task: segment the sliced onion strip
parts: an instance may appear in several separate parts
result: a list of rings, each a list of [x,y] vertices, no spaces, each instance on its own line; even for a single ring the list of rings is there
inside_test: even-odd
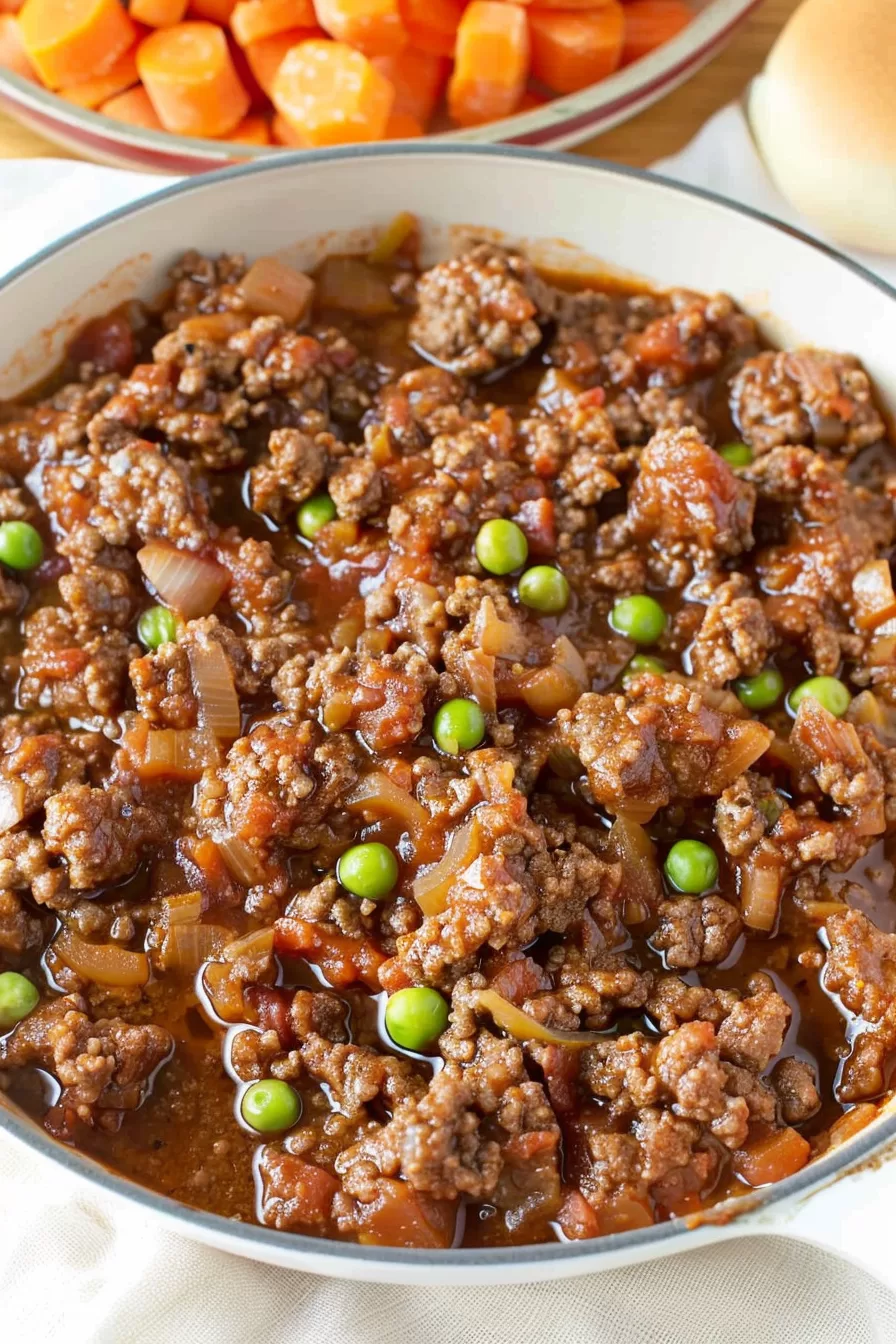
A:
[[[177,924],[192,923],[198,923],[202,914],[202,893],[198,891],[192,891],[167,897],[163,900],[165,924],[170,928]]]
[[[422,835],[432,822],[425,808],[406,790],[400,788],[384,771],[372,771],[364,776],[346,800],[345,805],[347,809],[364,813],[377,818],[393,818],[402,822],[413,836]]]
[[[855,626],[861,631],[875,630],[896,618],[896,596],[894,592],[889,562],[885,559],[866,562],[855,574],[852,581],[853,605],[853,618]]]
[[[629,816],[618,816],[611,827],[608,838],[608,853],[621,864],[624,900],[623,917],[626,924],[639,924],[656,912],[662,899],[662,884],[655,846],[645,830]]]
[[[248,887],[262,884],[266,878],[265,868],[256,850],[240,837],[227,834],[216,838],[216,842],[222,858],[232,876],[239,882]]]
[[[165,603],[189,620],[210,614],[229,585],[231,578],[230,572],[216,560],[179,549],[165,541],[157,540],[149,543],[137,553],[137,559],[145,577]]]
[[[602,1039],[602,1033],[550,1028],[511,1003],[493,990],[480,990],[477,996],[479,1006],[489,1012],[496,1024],[520,1041],[536,1040],[575,1049],[584,1048]]]
[[[230,664],[222,646],[213,639],[201,645],[191,643],[187,650],[193,688],[197,700],[200,725],[220,739],[234,740],[240,735],[242,723],[239,701],[235,688]]]
[[[441,913],[446,907],[451,886],[455,878],[479,856],[481,841],[479,825],[474,815],[453,833],[443,856],[435,865],[416,878],[412,887],[412,893],[418,905],[425,915],[435,915]]]
[[[20,779],[1,779],[0,784],[0,835],[7,832],[23,820],[25,813],[26,787],[24,781]]]
[[[127,950],[115,944],[95,944],[88,942],[70,929],[62,928],[51,947],[66,965],[85,980],[107,986],[126,988],[140,987],[147,983],[150,974],[148,958],[145,953]]]
[[[161,964],[165,970],[181,972],[192,975],[208,960],[220,951],[230,934],[228,928],[198,923],[176,923],[169,928],[163,940],[161,950]]]
[[[145,753],[137,768],[138,776],[143,780],[166,777],[187,782],[196,782],[205,769],[219,764],[221,759],[216,740],[206,728],[181,730],[169,729],[151,729],[147,735]]]
[[[405,242],[418,227],[416,216],[409,212],[401,211],[385,227],[366,258],[371,265],[381,265],[390,262]]]
[[[740,895],[744,922],[748,927],[764,932],[771,932],[777,921],[783,885],[783,871],[780,863],[762,861],[761,855],[758,859],[742,864],[740,868]]]

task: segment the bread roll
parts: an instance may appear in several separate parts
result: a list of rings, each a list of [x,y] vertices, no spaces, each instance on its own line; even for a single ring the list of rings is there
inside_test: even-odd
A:
[[[855,247],[896,254],[896,0],[806,0],[785,27],[769,57],[764,73],[754,81],[749,98],[749,116],[756,144],[779,191],[809,220],[834,240]]]

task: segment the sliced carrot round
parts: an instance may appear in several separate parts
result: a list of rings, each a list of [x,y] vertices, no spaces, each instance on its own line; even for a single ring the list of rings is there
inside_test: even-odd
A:
[[[526,12],[521,6],[498,0],[473,0],[464,13],[457,34],[455,65],[448,89],[449,112],[453,120],[461,126],[478,125],[510,115],[516,108],[525,87],[529,67],[530,43]]]
[[[316,28],[293,28],[248,43],[243,49],[244,54],[254,79],[266,95],[270,98],[275,76],[287,52],[300,43],[315,38],[326,38],[323,30]]]
[[[398,0],[314,0],[318,22],[330,36],[355,48],[367,56],[381,56],[393,54],[408,46],[408,33],[403,22]]]
[[[243,119],[232,132],[228,133],[228,139],[236,142],[261,146],[271,144],[271,132],[267,120],[261,114],[250,114]]]
[[[87,109],[95,109],[111,98],[137,84],[138,78],[134,48],[119,59],[107,73],[61,88],[58,93],[67,100]]]
[[[138,30],[118,0],[25,0],[18,19],[23,45],[42,82],[48,87],[54,89],[106,72],[136,41]]]
[[[201,137],[221,137],[232,131],[249,111],[250,99],[237,74],[223,31],[209,22],[188,22],[154,32],[141,43],[137,55],[138,72],[164,129],[177,133]]]
[[[278,113],[274,113],[271,123],[271,131],[274,142],[278,144],[292,148],[304,148],[303,143],[288,121]]]
[[[229,22],[237,0],[190,0],[189,9],[191,18],[203,19],[226,26]]]
[[[134,20],[154,28],[171,26],[182,21],[187,10],[187,0],[130,0],[129,13]]]
[[[241,0],[234,7],[230,20],[230,27],[238,43],[244,48],[250,43],[291,29],[316,27],[317,22],[312,0]]]
[[[408,114],[425,125],[431,118],[446,83],[449,71],[449,64],[445,59],[411,47],[391,56],[378,57],[373,60],[374,67],[389,80],[395,90],[393,114]]]
[[[408,34],[410,46],[416,50],[444,57],[453,57],[457,32],[465,6],[464,0],[398,0],[403,23]]]
[[[618,68],[622,55],[624,24],[623,5],[613,0],[601,8],[589,11],[530,11],[531,65],[533,75],[556,92],[562,94],[576,92],[604,78]]]
[[[278,111],[286,120],[304,147],[326,146],[362,141],[376,141],[383,137],[395,96],[393,87],[362,53],[343,43],[311,39],[288,52],[274,80],[272,99]]]
[[[389,141],[418,138],[424,135],[424,128],[418,119],[408,112],[393,112],[386,124],[383,139]]]
[[[164,130],[146,91],[141,85],[114,97],[101,104],[98,110],[104,115],[133,126],[156,131]]]
[[[24,48],[17,19],[12,13],[0,13],[0,66],[25,79],[36,82],[36,74]]]
[[[628,64],[647,55],[656,48],[676,36],[694,17],[693,12],[683,0],[633,0],[625,5],[625,31],[622,55],[622,64]]]

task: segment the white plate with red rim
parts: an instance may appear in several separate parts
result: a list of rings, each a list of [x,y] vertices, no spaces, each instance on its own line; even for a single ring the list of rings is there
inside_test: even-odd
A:
[[[717,53],[761,0],[692,0],[695,18],[682,32],[647,56],[586,89],[481,127],[426,136],[427,142],[470,143],[506,142],[540,148],[567,148],[607,130],[640,112],[686,80]],[[219,168],[231,163],[268,158],[289,152],[278,146],[255,146],[210,139],[195,139],[129,126],[78,106],[39,86],[0,68],[0,105],[24,125],[76,155],[114,166],[175,174],[188,174]]]

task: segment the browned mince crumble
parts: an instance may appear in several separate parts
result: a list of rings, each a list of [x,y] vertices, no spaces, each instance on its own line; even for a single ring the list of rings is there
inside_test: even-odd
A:
[[[40,568],[0,574],[0,969],[24,972],[40,990],[40,1005],[0,1039],[0,1087],[59,1138],[157,1190],[204,1209],[286,1230],[371,1243],[445,1248],[587,1238],[682,1216],[791,1173],[871,1120],[886,1094],[896,1038],[896,918],[891,850],[896,828],[896,604],[890,579],[896,461],[865,371],[849,354],[772,351],[731,298],[541,276],[522,255],[483,242],[420,274],[413,233],[386,264],[330,257],[299,319],[239,256],[183,256],[159,305],[131,304],[85,327],[49,391],[0,408],[0,520],[29,520],[45,539]],[[486,575],[473,552],[478,527],[496,517],[518,522],[533,562],[559,565],[572,588],[566,611],[546,616],[519,603],[517,578]],[[421,984],[450,1000],[450,1025],[427,1056],[395,1048],[381,1026],[385,996]],[[751,716],[731,687],[773,666],[789,689],[814,674],[842,677],[853,699],[839,720],[813,699]],[[385,841],[400,858],[395,894],[377,903],[355,899],[335,879],[337,857],[359,839]],[[141,649],[136,619],[159,598],[145,576],[146,547],[188,579],[174,642]],[[302,1096],[302,1118],[282,1137],[254,1134],[237,1118],[244,1087],[263,1077],[286,1081]],[[454,696],[476,699],[488,725],[482,747],[451,757],[430,736],[435,709]],[[668,847],[684,836],[712,846],[721,874],[711,892],[682,896],[662,876]],[[640,651],[607,620],[616,598],[643,592],[661,600],[669,619],[657,646]],[[309,543],[296,532],[296,507],[326,488],[338,515]],[[209,704],[209,666],[224,697],[238,695],[241,724],[220,732]],[[668,671],[622,676],[636,651],[662,659]],[[734,470],[715,448],[746,441],[754,460]]]

